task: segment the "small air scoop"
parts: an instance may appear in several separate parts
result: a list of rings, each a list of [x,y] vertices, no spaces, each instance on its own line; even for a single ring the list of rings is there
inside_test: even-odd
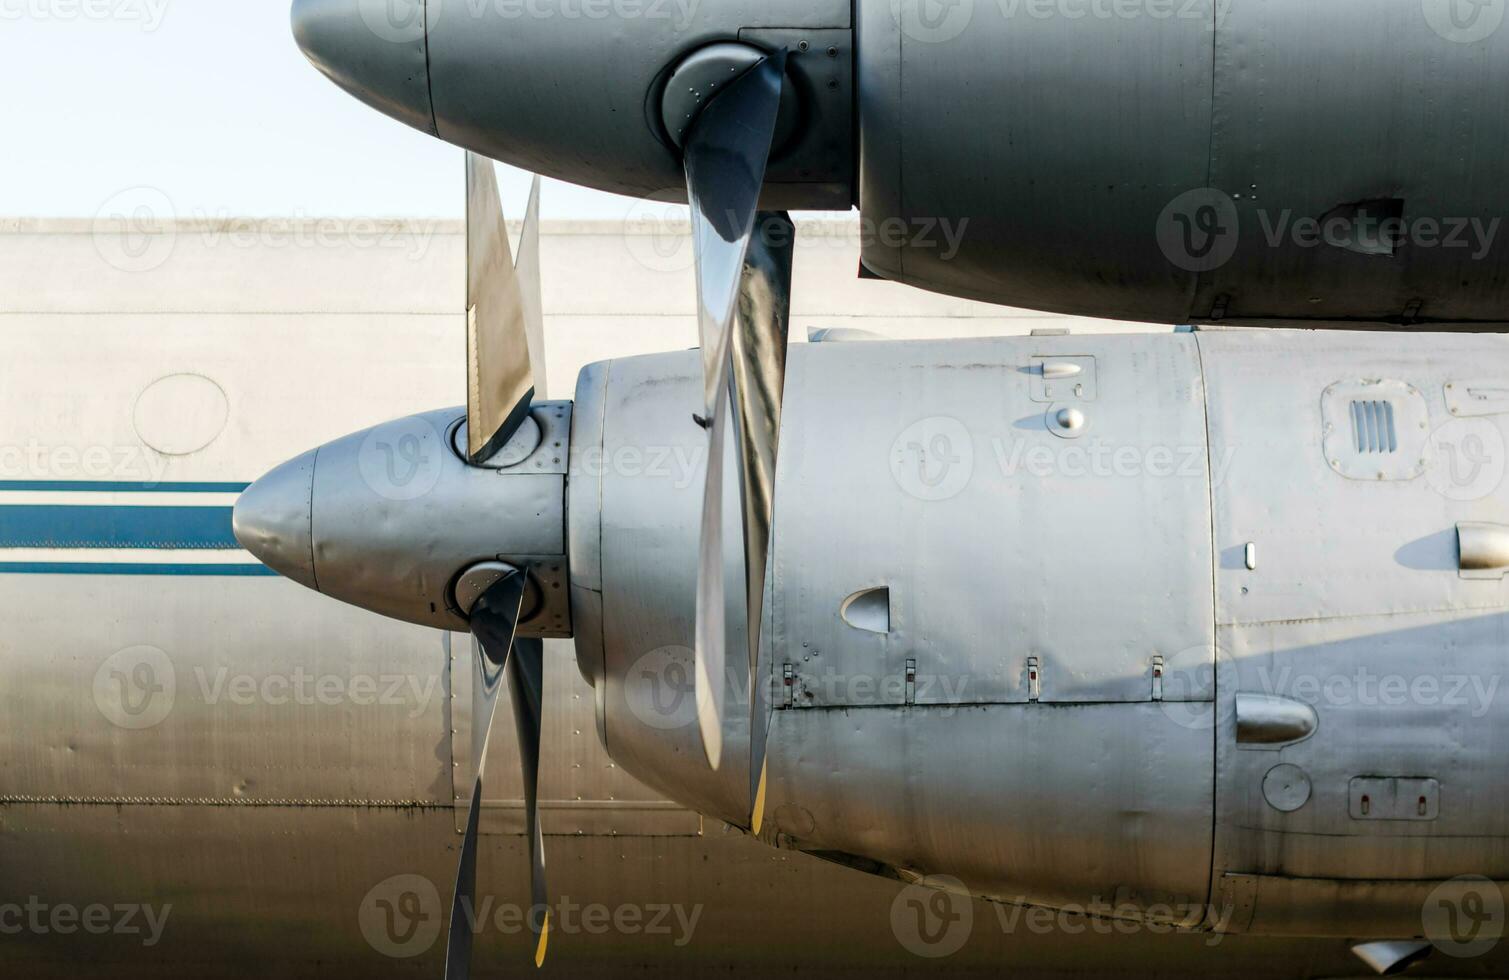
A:
[[[1501,579],[1509,570],[1509,526],[1490,523],[1464,522],[1457,525],[1460,574],[1462,578]]]
[[[885,634],[890,633],[890,593],[888,587],[878,587],[859,591],[849,596],[842,604],[840,614],[845,623],[854,628],[872,633]]]

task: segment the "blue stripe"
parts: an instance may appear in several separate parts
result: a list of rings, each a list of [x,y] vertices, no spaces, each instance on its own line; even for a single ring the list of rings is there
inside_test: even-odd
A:
[[[88,575],[156,576],[274,577],[278,574],[264,565],[227,564],[140,564],[118,563],[42,562],[0,562],[0,574]]]
[[[30,491],[35,492],[103,492],[126,493],[149,492],[211,493],[240,493],[250,486],[246,483],[182,482],[109,482],[87,481],[0,481],[0,492]]]
[[[101,549],[112,548],[234,550],[240,547],[232,533],[231,507],[202,507],[13,505],[0,507],[0,548],[38,548]]]

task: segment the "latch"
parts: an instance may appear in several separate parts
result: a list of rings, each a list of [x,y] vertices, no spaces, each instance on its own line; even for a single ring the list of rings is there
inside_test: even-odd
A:
[[[1032,656],[1027,659],[1028,685],[1028,698],[1030,702],[1038,702],[1040,695],[1040,662],[1038,657]]]

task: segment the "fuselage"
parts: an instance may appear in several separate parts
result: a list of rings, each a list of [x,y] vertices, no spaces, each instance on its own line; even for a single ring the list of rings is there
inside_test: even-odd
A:
[[[1496,338],[1436,338],[1388,353],[1349,336],[1344,368],[1314,335],[1204,335],[816,346],[793,357],[790,455],[816,485],[781,492],[771,640],[794,666],[792,709],[777,701],[769,846],[723,826],[721,784],[707,779],[673,666],[688,638],[697,460],[684,402],[697,388],[691,355],[622,359],[584,376],[615,396],[611,430],[592,436],[576,399],[572,487],[602,479],[603,665],[617,680],[593,688],[581,604],[573,604],[579,644],[549,642],[543,797],[561,918],[548,969],[599,976],[637,969],[836,969],[1118,974],[1132,961],[1164,975],[1342,973],[1355,968],[1345,940],[1172,931],[1194,909],[1225,909],[1221,881],[1254,878],[1258,894],[1296,880],[1382,877],[1346,934],[1404,927],[1371,899],[1461,870],[1502,878],[1495,777],[1481,749],[1499,702],[1403,706],[1325,701],[1285,676],[1329,676],[1355,664],[1338,629],[1387,639],[1371,668],[1380,676],[1455,678],[1482,670],[1497,604],[1459,590],[1499,588],[1459,578],[1448,528],[1459,519],[1494,521],[1503,497],[1434,498],[1432,478],[1352,484],[1314,459],[1321,396],[1333,381],[1376,376],[1415,384],[1439,428],[1447,379],[1492,377],[1502,363]],[[445,279],[459,242],[443,229],[416,275],[410,248],[361,253],[370,280],[419,282],[416,292],[311,298],[339,276],[293,277],[288,269],[356,261],[347,251],[228,247],[185,226],[165,267],[126,276],[103,263],[89,235],[0,239],[30,288],[7,309],[9,454],[0,506],[7,530],[0,698],[0,963],[21,975],[434,975],[463,802],[466,733],[454,705],[469,637],[380,618],[267,574],[229,544],[228,508],[239,488],[276,462],[370,422],[453,402],[461,321]],[[478,971],[513,972],[530,947],[516,912],[528,894],[510,723],[496,736],[481,872],[494,913],[478,941]],[[1094,403],[1082,404],[1084,456],[1014,454],[1015,440],[1059,437],[1015,422],[1049,417],[1023,368],[1040,355],[1096,358]],[[1321,726],[1308,741],[1278,751],[1236,748],[1225,719],[1228,692],[1251,689],[1314,703]],[[1435,778],[1442,788],[1432,821],[1364,823],[1333,841],[1351,776]],[[1020,540],[1093,504],[1078,545],[1101,563],[1035,598],[1024,575],[1067,574],[1073,557]],[[1311,776],[1314,798],[1288,815],[1267,809],[1257,778],[1281,755]],[[1284,523],[1223,516],[1235,480],[1272,480],[1262,506],[1301,499]],[[1271,660],[1273,672],[1231,688],[1200,668],[1221,658],[1168,645],[1182,636],[1229,645],[1243,671]],[[982,899],[941,904],[888,875],[950,876]],[[1252,363],[1295,384],[1292,401],[1226,387]],[[640,316],[637,350],[675,346],[675,322]],[[160,408],[142,394],[181,374],[211,379],[227,399],[190,380]],[[95,269],[90,291],[51,290],[46,269]],[[622,336],[605,310],[577,307],[571,330]],[[1286,496],[1282,457],[1300,487],[1338,487],[1336,502]],[[1252,613],[1218,613],[1222,585],[1266,602]],[[873,604],[840,611],[851,593],[888,587],[885,624]],[[1255,540],[1258,568],[1239,582],[1228,551]],[[1144,529],[1144,510],[1178,497],[1190,509]],[[970,477],[957,483],[965,445],[938,417],[953,417],[971,433]],[[881,560],[900,535],[924,559],[915,566]],[[1342,611],[1340,619],[1282,606],[1307,594]],[[1253,932],[1297,933],[1257,916],[1228,918]],[[1154,648],[1167,667],[1163,703],[1152,700]],[[856,295],[845,317],[898,311]],[[1370,591],[1339,587],[1368,556]],[[884,388],[840,380],[860,369],[894,378]],[[1101,454],[1094,439],[1171,453]],[[640,312],[679,311],[678,300],[642,295]],[[1039,657],[1039,698],[1031,701],[1022,667]],[[81,507],[110,510],[83,541]],[[1105,919],[1125,904],[1168,916]],[[1305,896],[1258,907],[1316,911]],[[853,256],[817,249],[808,254],[847,267]],[[65,508],[42,525],[26,507]],[[627,668],[662,646],[648,674]],[[1348,725],[1396,730],[1389,743]],[[906,660],[919,661],[909,706]],[[1141,555],[1110,547],[1130,533]],[[1089,716],[1072,737],[1052,729]]]

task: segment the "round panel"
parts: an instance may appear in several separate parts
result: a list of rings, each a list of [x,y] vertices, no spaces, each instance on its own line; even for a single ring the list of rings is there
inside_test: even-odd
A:
[[[1306,804],[1311,796],[1311,781],[1305,771],[1296,765],[1284,763],[1275,766],[1266,773],[1262,785],[1264,797],[1270,806],[1282,812],[1294,812]]]
[[[175,456],[189,455],[206,447],[222,432],[228,420],[229,406],[226,394],[216,382],[202,375],[184,373],[166,376],[152,383],[138,397],[133,410],[133,423],[136,434],[147,446],[165,455]]]

